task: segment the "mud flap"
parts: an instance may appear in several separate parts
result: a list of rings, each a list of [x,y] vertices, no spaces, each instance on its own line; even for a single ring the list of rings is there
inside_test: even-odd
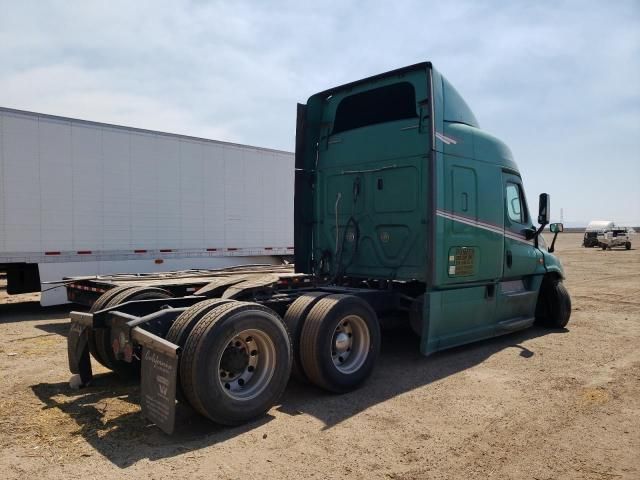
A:
[[[79,387],[88,385],[93,378],[89,353],[89,332],[92,325],[92,314],[77,312],[71,312],[71,324],[67,339],[68,361],[70,372],[80,377],[80,382],[76,382]]]
[[[136,326],[131,333],[133,340],[142,346],[141,363],[141,400],[142,414],[167,434],[173,433],[175,421],[177,375],[178,365],[178,353],[180,347]]]

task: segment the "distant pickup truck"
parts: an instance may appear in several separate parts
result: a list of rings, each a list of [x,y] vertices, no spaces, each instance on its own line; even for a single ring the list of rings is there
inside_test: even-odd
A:
[[[631,235],[636,232],[631,228],[625,227],[614,227],[612,228],[597,234],[597,239],[600,245],[603,250],[611,250],[612,247],[620,247],[624,246],[627,251],[631,248]]]

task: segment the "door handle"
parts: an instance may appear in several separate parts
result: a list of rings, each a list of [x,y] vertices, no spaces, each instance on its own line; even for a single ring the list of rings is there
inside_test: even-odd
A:
[[[509,250],[507,250],[506,253],[506,263],[509,268],[512,266],[512,252]]]

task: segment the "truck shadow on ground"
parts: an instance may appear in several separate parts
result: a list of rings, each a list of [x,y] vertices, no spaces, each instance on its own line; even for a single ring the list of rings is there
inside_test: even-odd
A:
[[[419,349],[420,339],[411,332],[403,329],[386,332],[383,337],[382,352],[377,367],[371,378],[360,390],[344,395],[332,395],[314,386],[292,383],[285,394],[280,411],[291,414],[307,414],[322,420],[326,430],[374,405],[468,369],[479,364],[496,353],[508,348],[519,349],[518,355],[525,359],[532,358],[536,353],[520,344],[526,340],[550,334],[565,333],[569,330],[550,330],[536,326],[519,332],[454,348],[436,353],[427,358],[420,354]]]
[[[6,324],[26,321],[49,320],[52,318],[58,317],[65,320],[66,327],[68,324],[68,315],[71,310],[77,310],[79,306],[68,304],[46,307],[42,307],[38,301],[25,301],[21,302],[0,304],[0,324]]]
[[[78,305],[70,304],[42,307],[38,301],[26,301],[16,303],[0,304],[0,325],[23,322],[28,322],[44,320],[55,320],[47,323],[36,323],[34,327],[47,333],[51,333],[66,337],[70,326],[69,319],[69,313],[73,310],[83,311],[88,309]]]
[[[170,436],[164,434],[142,416],[138,407],[140,399],[138,381],[124,382],[114,374],[97,374],[91,387],[77,391],[70,388],[66,382],[51,384],[41,383],[31,387],[36,396],[44,403],[43,409],[58,409],[77,425],[76,435],[81,435],[93,448],[120,468],[125,468],[142,459],[157,460],[199,450],[250,432],[272,421],[274,417],[269,415],[240,427],[223,427],[203,418],[186,405],[178,404],[175,433]],[[497,352],[514,347],[520,350],[519,355],[527,360],[537,354],[520,344],[524,341],[549,334],[564,333],[568,330],[550,330],[534,327],[523,331],[438,353],[428,358],[419,354],[419,339],[410,332],[403,330],[386,332],[383,336],[382,353],[372,378],[359,390],[343,395],[332,395],[310,385],[305,385],[291,381],[277,411],[286,415],[309,415],[321,420],[328,429],[366,410],[370,407],[470,368],[482,362]],[[251,440],[262,441],[262,435]]]

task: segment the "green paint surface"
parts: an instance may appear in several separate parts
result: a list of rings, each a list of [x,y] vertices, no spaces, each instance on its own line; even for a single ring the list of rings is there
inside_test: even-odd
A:
[[[542,277],[548,270],[562,275],[562,268],[555,257],[525,238],[526,230],[535,228],[524,196],[508,204],[509,193],[522,188],[519,172],[508,146],[480,128],[477,119],[458,92],[430,63],[423,63],[322,92],[310,98],[303,113],[304,131],[299,131],[296,159],[296,265],[297,271],[369,279],[424,283],[425,293],[422,350],[424,354],[504,332],[504,322],[532,317]]]

